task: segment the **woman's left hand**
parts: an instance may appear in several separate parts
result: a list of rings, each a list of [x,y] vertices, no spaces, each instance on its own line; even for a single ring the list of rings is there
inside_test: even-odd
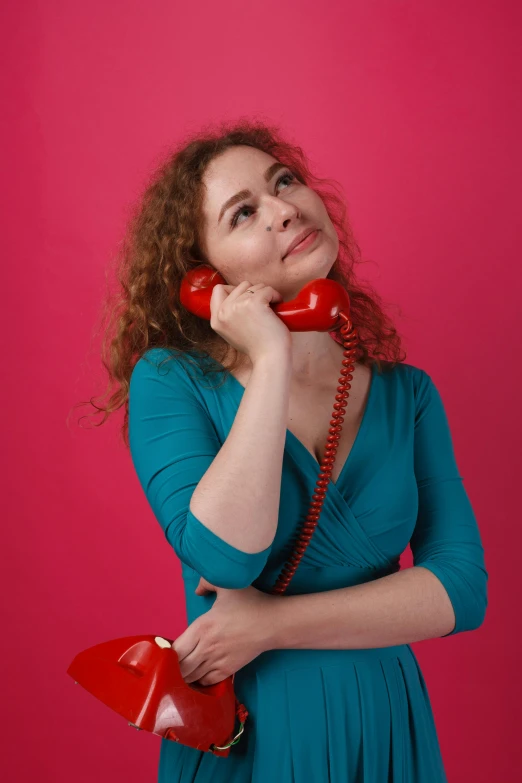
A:
[[[196,619],[171,645],[178,655],[182,677],[188,683],[195,681],[202,685],[211,685],[220,682],[236,672],[263,652],[271,648],[274,620],[269,611],[280,597],[265,593],[251,586],[241,589],[228,589],[214,586],[202,577],[195,591],[200,596],[214,591],[218,594],[211,609]]]

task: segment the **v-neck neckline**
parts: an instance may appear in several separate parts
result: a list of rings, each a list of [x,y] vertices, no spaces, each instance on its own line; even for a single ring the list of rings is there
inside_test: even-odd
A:
[[[354,460],[353,454],[359,448],[365,431],[368,425],[368,421],[375,394],[375,371],[376,363],[370,365],[371,374],[370,385],[361,421],[351,448],[340,471],[336,481],[330,480],[330,484],[338,488],[344,477],[348,468]],[[302,442],[290,429],[286,428],[286,443],[293,443],[295,447],[306,455],[309,463],[313,470],[316,476],[320,473],[320,464],[315,457]],[[241,399],[247,388],[231,373],[227,371],[227,378],[241,390]],[[218,365],[217,360],[213,359]]]

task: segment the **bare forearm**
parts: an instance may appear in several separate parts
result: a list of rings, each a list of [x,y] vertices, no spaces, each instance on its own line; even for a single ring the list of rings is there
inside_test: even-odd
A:
[[[420,567],[411,567],[364,584],[319,593],[275,597],[270,620],[270,649],[290,648],[313,649],[350,649],[382,647],[409,643],[445,635],[455,627],[455,615],[449,598],[443,585],[430,570]]]
[[[291,355],[283,348],[277,355],[264,357],[255,362],[232,426],[226,440],[197,486],[190,501],[190,510],[209,529],[229,544],[247,553],[258,553],[270,546],[276,533],[280,499],[282,464],[286,436],[291,372]]]

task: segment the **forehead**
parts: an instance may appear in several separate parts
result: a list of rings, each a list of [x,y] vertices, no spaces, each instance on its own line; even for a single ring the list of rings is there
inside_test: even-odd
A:
[[[230,148],[211,161],[206,170],[203,180],[205,187],[205,207],[209,213],[220,209],[221,204],[236,192],[245,188],[253,188],[258,184],[264,182],[263,176],[265,171],[271,164],[276,162],[276,158],[258,149],[243,145]]]

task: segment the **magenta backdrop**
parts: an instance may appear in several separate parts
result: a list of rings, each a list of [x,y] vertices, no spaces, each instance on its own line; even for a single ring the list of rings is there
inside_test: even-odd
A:
[[[163,0],[75,3],[58,0],[15,2],[3,2],[3,176],[4,267],[10,286],[4,304],[4,404],[6,517],[3,603],[2,766],[5,781],[59,783],[155,780],[160,738],[135,730],[70,679],[65,670],[77,652],[103,640],[140,632],[178,637],[186,626],[180,567],[148,505],[118,434],[122,411],[98,429],[80,429],[76,421],[87,408],[69,414],[74,403],[105,391],[96,330],[108,264],[122,237],[129,203],[139,195],[148,172],[178,138],[208,122],[253,114],[276,123],[309,154],[316,172],[341,181],[358,241],[369,264],[363,271],[389,303],[408,350],[407,361],[428,370],[442,393],[452,430],[458,463],[481,527],[490,577],[488,618],[478,631],[413,645],[428,683],[449,782],[510,783],[522,779],[520,730],[520,435],[521,263],[520,203],[522,118],[520,37],[522,16],[519,2],[387,2],[380,0],[350,2],[174,3]]]

